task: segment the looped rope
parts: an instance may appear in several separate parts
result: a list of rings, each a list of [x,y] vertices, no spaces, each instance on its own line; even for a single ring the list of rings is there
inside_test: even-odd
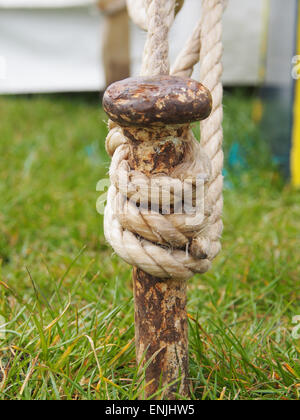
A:
[[[148,34],[144,50],[143,62],[141,74],[144,76],[154,76],[158,75],[169,74],[169,43],[168,39],[169,31],[175,19],[175,0],[166,0],[162,2],[161,0],[145,0],[146,14],[148,22],[147,28]]]
[[[126,0],[98,0],[98,7],[100,8],[101,12],[108,16],[117,14],[126,9]]]
[[[133,22],[142,29],[146,31],[148,28],[148,22],[146,9],[144,0],[126,0],[128,13]],[[181,9],[184,3],[184,0],[176,0],[175,14],[177,14]]]
[[[156,277],[188,279],[196,273],[205,273],[210,267],[212,261],[221,250],[220,239],[223,229],[222,218],[223,201],[222,196],[223,180],[222,173],[223,161],[222,142],[223,138],[222,125],[222,85],[221,81],[222,69],[222,45],[221,41],[222,25],[221,21],[224,5],[223,0],[203,0],[202,18],[185,47],[172,68],[172,74],[190,77],[200,55],[201,69],[201,82],[212,91],[213,109],[211,116],[201,123],[201,146],[195,139],[190,129],[185,138],[186,152],[182,163],[171,170],[169,175],[159,174],[149,176],[131,169],[128,163],[130,148],[129,142],[120,126],[110,121],[106,145],[107,151],[112,158],[110,170],[111,186],[109,190],[104,225],[106,238],[118,255],[128,263],[135,266]],[[148,22],[148,35],[144,53],[142,75],[169,74],[168,45],[168,34],[175,17],[176,0],[145,0],[144,4]],[[181,193],[188,182],[193,189],[199,176],[203,180],[204,200],[202,212],[195,210],[192,216],[184,211],[180,213],[163,214],[161,209],[164,193],[174,192],[171,196],[171,204],[174,209],[182,200]],[[149,205],[156,210],[149,212]],[[140,0],[131,0],[136,3]],[[136,206],[136,200],[140,205]]]

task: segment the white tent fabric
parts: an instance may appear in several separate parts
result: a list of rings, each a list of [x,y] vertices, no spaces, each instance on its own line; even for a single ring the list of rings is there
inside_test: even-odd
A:
[[[0,93],[22,93],[76,91],[95,91],[105,88],[105,80],[101,63],[101,32],[103,25],[103,18],[97,5],[97,0],[0,0]],[[224,40],[225,48],[224,69],[224,84],[257,84],[259,80],[260,57],[263,22],[263,0],[230,0],[224,19]],[[172,29],[170,40],[171,59],[174,60],[201,15],[199,0],[185,0],[185,4]],[[132,72],[135,75],[139,73],[142,53],[146,34],[132,24],[131,36]],[[195,77],[199,74],[196,70]]]
[[[97,3],[97,0],[0,0],[0,8],[12,9],[23,8],[29,9],[36,8],[54,8],[79,7],[92,5]]]
[[[0,67],[0,94],[16,93],[60,92],[77,91],[96,91],[104,87],[105,82],[101,60],[101,28],[102,18],[100,12],[94,7],[50,9],[45,11],[40,9],[13,10],[9,9],[0,11]]]

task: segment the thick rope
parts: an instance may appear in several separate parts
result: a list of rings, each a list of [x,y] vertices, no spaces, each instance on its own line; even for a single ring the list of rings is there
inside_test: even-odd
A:
[[[203,23],[198,25],[182,53],[184,64],[177,60],[172,72],[190,77],[194,66],[199,59],[201,40],[203,45],[201,52],[202,76],[201,80],[212,92],[214,102],[212,116],[201,124],[201,147],[195,139],[190,129],[186,136],[187,152],[181,165],[177,166],[169,175],[158,175],[150,177],[129,168],[128,159],[130,148],[129,143],[121,128],[113,122],[108,123],[110,130],[106,143],[107,151],[112,157],[110,172],[112,186],[109,190],[107,206],[105,212],[105,236],[116,252],[127,262],[156,277],[188,279],[196,273],[204,273],[210,268],[211,262],[221,249],[220,238],[222,231],[222,222],[221,218],[223,205],[222,196],[223,181],[222,176],[223,157],[222,146],[222,86],[221,81],[222,67],[221,20],[223,9],[223,0],[203,0]],[[168,53],[168,33],[174,18],[175,1],[165,1],[163,7],[160,0],[146,0],[145,4],[149,19],[148,34],[143,63],[143,74],[149,75],[167,73],[169,68]],[[169,192],[172,185],[174,191],[182,191],[186,180],[193,182],[200,174],[204,182],[204,214],[195,214],[192,226],[187,222],[187,214],[162,214],[158,211],[148,212],[149,197],[148,192],[153,186],[153,180],[160,191]],[[138,191],[141,204],[139,208],[131,203],[130,198],[136,195]],[[175,193],[171,198],[173,206],[183,198]],[[161,197],[156,202],[152,195],[151,200],[159,209]]]
[[[144,5],[144,0],[126,0],[127,5],[127,9],[130,17],[133,22],[142,29],[146,31],[147,29],[147,18],[145,4]]]
[[[200,63],[201,69],[200,80],[211,92],[213,100],[213,109],[209,118],[201,122],[201,145],[212,163],[212,171],[211,178],[207,187],[207,194],[210,198],[213,211],[210,218],[210,222],[206,230],[193,240],[191,249],[196,253],[205,236],[211,241],[210,246],[210,251],[219,252],[221,248],[220,239],[223,229],[221,217],[223,206],[223,198],[222,194],[223,186],[223,178],[222,173],[224,157],[222,148],[223,136],[222,122],[223,120],[223,108],[222,104],[223,100],[222,71],[222,56],[223,52],[222,37],[222,19],[224,7],[224,2],[217,0],[203,0],[203,10],[202,19]]]
[[[145,0],[146,12],[148,23],[147,28],[148,30],[148,34],[144,50],[143,63],[141,73],[144,76],[152,76],[169,74],[169,41],[168,39],[169,31],[174,21],[175,15],[175,0],[166,0],[162,2],[161,0]]]
[[[171,74],[175,76],[187,77],[191,77],[194,67],[199,61],[200,51],[201,47],[201,43],[200,41],[201,37],[202,19],[197,24],[190,38],[187,42],[180,54],[178,56],[171,70]]]
[[[98,6],[102,12],[103,13],[106,15],[113,15],[118,13],[122,11],[126,8],[126,0],[98,0]]]
[[[142,29],[146,31],[148,28],[148,22],[146,9],[144,0],[126,0],[128,12],[130,17],[134,23]],[[184,0],[176,0],[175,14],[177,14],[181,9],[184,3]]]
[[[200,41],[202,37],[204,25],[204,21],[207,17],[207,13],[203,13],[202,17],[196,26],[191,36],[188,40],[186,44],[178,56],[171,70],[171,74],[175,76],[187,77],[191,77],[193,72],[194,67],[199,61],[200,52],[201,48],[201,43]],[[222,0],[219,2],[223,4],[223,11],[227,6],[229,0]],[[204,12],[207,5],[203,5]],[[208,35],[211,36],[211,34]]]

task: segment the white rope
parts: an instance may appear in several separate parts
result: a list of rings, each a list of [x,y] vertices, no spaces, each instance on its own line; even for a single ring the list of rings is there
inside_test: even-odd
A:
[[[131,19],[134,23],[142,29],[146,31],[147,29],[147,15],[144,0],[126,0],[128,12]]]
[[[142,29],[146,31],[148,28],[148,22],[146,9],[144,0],[126,0],[128,12],[130,17],[134,23]],[[175,13],[176,14],[180,11],[184,3],[184,0],[176,0],[176,4]]]
[[[221,218],[223,206],[222,194],[223,182],[222,173],[223,161],[222,142],[223,138],[222,125],[222,86],[221,82],[222,68],[221,62],[222,54],[222,45],[221,40],[222,26],[221,22],[224,5],[223,0],[203,0],[202,18],[172,69],[174,75],[190,76],[194,66],[199,60],[200,50],[201,72],[201,82],[211,90],[213,98],[213,110],[211,116],[201,124],[201,147],[190,131],[186,142],[187,150],[182,164],[173,169],[169,175],[156,176],[155,181],[163,191],[172,185],[178,192],[187,178],[195,179],[200,173],[206,177],[204,201],[204,216],[192,227],[187,223],[185,214],[170,214],[150,213],[130,204],[130,197],[140,190],[140,202],[148,204],[149,198],[148,193],[143,195],[141,186],[148,187],[153,179],[139,172],[131,170],[128,164],[130,147],[122,128],[111,122],[106,144],[107,150],[112,157],[110,176],[112,184],[108,196],[108,202],[105,212],[105,236],[116,252],[127,262],[156,277],[188,279],[196,273],[204,273],[210,268],[211,262],[221,250],[220,239],[223,227]],[[174,20],[175,0],[144,0],[148,18],[148,33],[143,62],[143,75],[153,75],[169,73],[168,47],[168,33]],[[126,180],[126,192],[122,186]],[[176,202],[176,194],[172,199]]]
[[[212,163],[212,174],[209,182],[207,194],[210,198],[213,211],[211,217],[211,222],[205,232],[194,239],[191,249],[198,249],[198,244],[202,242],[203,234],[210,239],[212,248],[221,249],[219,239],[222,233],[223,227],[220,215],[223,207],[223,198],[222,194],[223,186],[223,178],[222,173],[224,156],[222,148],[223,136],[222,122],[223,120],[223,108],[222,104],[223,100],[222,71],[222,55],[223,51],[222,40],[222,18],[224,6],[220,0],[203,0],[203,13],[202,18],[201,41],[202,46],[200,54],[200,61],[201,71],[200,80],[211,92],[213,100],[213,109],[209,118],[201,122],[201,145]]]
[[[98,6],[103,13],[107,15],[113,15],[118,13],[126,9],[126,0],[98,0]]]
[[[199,62],[201,43],[200,41],[202,24],[202,19],[197,24],[190,38],[187,42],[180,54],[178,56],[172,68],[171,73],[172,75],[184,77],[191,77],[193,70],[194,66]]]
[[[173,23],[175,16],[175,0],[166,0],[163,2],[160,0],[144,0],[148,23],[147,27],[148,31],[148,34],[144,50],[143,63],[141,73],[144,76],[153,76],[162,74],[169,74],[169,42],[168,38],[170,29]]]

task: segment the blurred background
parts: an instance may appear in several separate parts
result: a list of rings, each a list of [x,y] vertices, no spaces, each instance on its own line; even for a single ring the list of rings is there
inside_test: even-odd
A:
[[[0,335],[0,398],[56,399],[119,398],[131,399],[135,394],[135,368],[131,268],[114,255],[104,239],[102,217],[96,212],[97,181],[108,177],[109,159],[104,147],[107,130],[107,118],[101,107],[102,92],[110,82],[139,73],[146,34],[129,20],[124,0],[0,0],[0,318],[5,320],[6,333]],[[224,17],[224,110],[225,190],[223,250],[209,273],[194,278],[189,285],[191,373],[196,398],[285,399],[299,399],[299,339],[292,334],[294,316],[300,315],[299,249],[300,244],[300,9],[298,0],[229,0]],[[201,15],[200,0],[186,0],[170,35],[170,57],[173,62]],[[105,381],[99,382],[94,355],[99,357]],[[96,351],[91,350],[87,335],[92,337]],[[199,123],[193,128],[199,139]],[[199,78],[199,67],[192,77]]]
[[[139,73],[143,48],[146,36],[144,32],[135,25],[129,22],[124,0],[0,0],[0,94],[24,94],[60,92],[96,92],[103,91],[107,85],[116,80]],[[297,99],[295,93],[296,82],[291,75],[298,63],[297,54],[297,31],[299,26],[297,7],[297,0],[289,0],[283,8],[281,0],[230,0],[224,18],[224,85],[229,88],[238,87],[258,88],[253,117],[257,122],[262,122],[266,142],[271,149],[274,160],[283,170],[288,177],[292,166],[292,182],[300,183],[298,171],[291,161],[293,129],[295,125],[294,106]],[[201,8],[198,0],[188,0],[177,18],[171,34],[170,50],[171,60],[174,60],[187,39],[192,28],[201,16]],[[199,68],[195,69],[194,78],[199,77]],[[278,125],[273,124],[274,112]]]

